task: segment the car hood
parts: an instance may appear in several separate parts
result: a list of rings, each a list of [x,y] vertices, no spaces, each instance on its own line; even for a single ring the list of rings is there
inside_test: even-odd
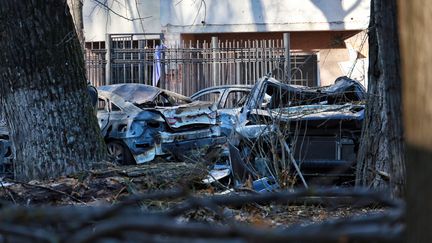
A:
[[[197,101],[190,103],[174,106],[157,106],[149,108],[140,108],[131,102],[126,100],[122,97],[111,92],[100,90],[99,92],[99,96],[110,99],[115,104],[121,108],[127,117],[140,120],[145,120],[145,111],[159,113],[165,120],[169,127],[174,129],[187,126],[200,125],[213,125],[217,123],[216,117],[217,113],[216,110],[217,108],[215,104],[208,102]]]

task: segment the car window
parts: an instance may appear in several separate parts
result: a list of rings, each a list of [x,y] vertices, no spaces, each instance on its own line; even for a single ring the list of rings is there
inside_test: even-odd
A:
[[[156,106],[171,106],[175,104],[175,100],[172,97],[160,94],[155,98],[154,102]],[[171,98],[173,99],[170,99]]]
[[[289,90],[282,86],[279,86],[271,84],[266,87],[266,91],[261,102],[260,108],[263,109],[270,109],[281,108],[291,106],[294,102],[298,101],[298,97],[293,94],[289,92]]]
[[[238,108],[244,105],[244,103],[249,93],[248,91],[230,91],[227,96],[225,103],[222,107],[223,108],[229,109],[234,108]]]
[[[205,93],[198,96],[193,99],[195,100],[203,101],[214,102],[218,102],[220,97],[221,93],[220,91],[216,91],[209,93]]]
[[[186,104],[192,102],[188,99],[184,99],[181,97],[171,95],[167,94],[164,94],[163,99],[167,106],[168,105],[179,105]]]
[[[111,102],[111,111],[121,111],[121,110],[118,106]]]
[[[97,110],[100,111],[107,111],[106,106],[107,103],[106,102],[104,99],[98,98],[97,106]]]

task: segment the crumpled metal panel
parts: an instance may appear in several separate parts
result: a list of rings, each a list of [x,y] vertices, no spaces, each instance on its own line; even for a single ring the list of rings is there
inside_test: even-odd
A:
[[[130,83],[126,84],[117,84],[98,87],[98,90],[105,91],[112,93],[121,97],[127,101],[133,104],[137,105],[141,105],[146,103],[153,102],[157,97],[159,95],[163,93],[174,98],[182,101],[182,103],[189,103],[191,102],[189,98],[173,92],[155,87],[142,84],[135,84]]]
[[[179,128],[185,126],[199,124],[215,125],[217,121],[216,118],[217,117],[216,106],[212,105],[207,102],[201,102],[197,101],[186,105],[176,106],[168,108],[160,108],[158,109],[164,116],[167,120],[168,124],[171,128]]]
[[[280,119],[303,120],[320,120],[329,119],[352,120],[360,120],[364,119],[364,115],[365,105],[360,105],[347,104],[343,105],[309,105],[289,107],[278,109],[274,109],[270,112],[276,117],[279,115]]]
[[[334,84],[323,88],[317,88],[316,91],[320,90],[319,91],[328,95],[343,95],[346,100],[351,102],[358,101],[366,100],[367,96],[367,94],[365,88],[357,81],[349,78],[345,76],[343,76],[336,79]]]
[[[138,119],[145,120],[150,118],[143,117],[146,114],[151,114],[150,112],[146,113],[142,111],[151,111],[155,113],[160,113],[165,119],[168,125],[173,128],[179,128],[185,126],[200,124],[215,125],[217,122],[216,118],[217,114],[215,105],[207,102],[200,102],[198,101],[186,104],[167,107],[161,107],[157,106],[153,108],[146,108],[142,109],[118,95],[107,91],[102,90],[98,92],[100,96],[109,100],[124,111],[124,115],[125,119]],[[102,113],[98,111],[98,116],[102,116]],[[159,120],[162,122],[160,118],[156,118]],[[108,120],[112,117],[107,117]]]
[[[236,128],[236,132],[244,138],[249,139],[254,139],[267,134],[273,131],[274,130],[274,126],[273,125],[259,124],[257,125],[250,125],[240,126]]]

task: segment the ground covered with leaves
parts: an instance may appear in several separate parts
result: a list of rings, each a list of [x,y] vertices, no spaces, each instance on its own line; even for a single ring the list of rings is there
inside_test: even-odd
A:
[[[293,191],[286,191],[282,193],[259,194],[247,188],[240,190],[228,190],[222,185],[206,185],[201,182],[208,174],[206,167],[198,164],[182,163],[163,163],[121,167],[106,163],[104,168],[45,182],[34,181],[22,182],[7,180],[1,183],[0,197],[3,202],[0,218],[4,224],[0,226],[0,232],[8,239],[65,242],[104,242],[108,240],[131,241],[142,239],[142,234],[149,236],[150,241],[176,241],[188,239],[225,239],[265,241],[270,240],[302,239],[296,232],[302,233],[300,229],[323,224],[327,227],[338,227],[342,224],[343,235],[350,235],[353,231],[346,223],[357,217],[367,223],[371,215],[381,220],[378,226],[390,220],[393,225],[399,222],[400,214],[381,214],[396,205],[377,194],[365,198],[364,191],[351,194],[345,190],[339,191],[339,188]],[[3,227],[6,225],[23,227],[18,233]],[[345,238],[335,234],[330,240]],[[247,233],[251,229],[256,235]],[[270,233],[266,230],[278,230]],[[387,233],[383,231],[382,238]],[[287,230],[281,233],[282,228]]]

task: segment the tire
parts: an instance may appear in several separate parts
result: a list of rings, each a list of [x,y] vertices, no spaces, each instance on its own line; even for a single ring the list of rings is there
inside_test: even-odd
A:
[[[122,142],[120,141],[112,140],[106,142],[107,148],[107,152],[110,159],[112,161],[117,164],[122,165],[129,165],[136,164],[132,155],[128,147]]]

